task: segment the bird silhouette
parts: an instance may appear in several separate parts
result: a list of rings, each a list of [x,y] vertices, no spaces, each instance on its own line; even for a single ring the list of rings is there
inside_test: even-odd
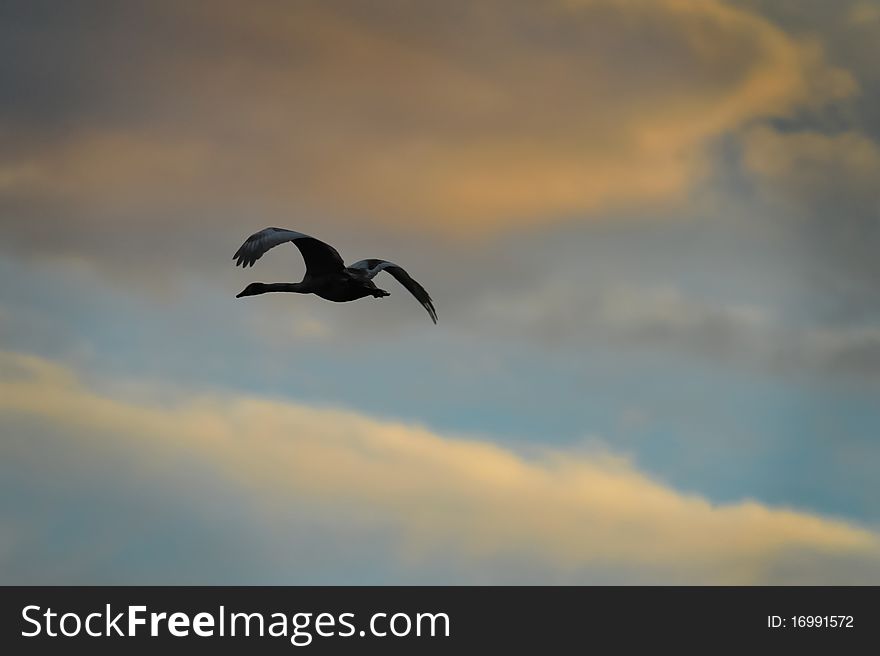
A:
[[[417,299],[427,311],[433,322],[437,324],[437,315],[430,294],[400,266],[382,259],[365,259],[346,267],[342,258],[336,249],[326,243],[308,235],[291,230],[269,227],[251,235],[235,253],[236,266],[250,267],[271,248],[290,241],[299,249],[305,262],[306,271],[302,281],[297,283],[271,283],[253,282],[235,297],[239,298],[273,292],[312,294],[333,302],[348,302],[369,296],[380,298],[391,295],[386,291],[379,288],[371,281],[380,271],[387,271]]]

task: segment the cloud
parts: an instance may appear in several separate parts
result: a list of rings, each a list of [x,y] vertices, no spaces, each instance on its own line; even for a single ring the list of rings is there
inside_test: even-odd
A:
[[[708,148],[715,138],[754,120],[848,97],[856,86],[850,75],[827,64],[817,44],[798,41],[755,13],[718,2],[584,0],[579,2],[444,3],[442,11],[408,3],[250,3],[246,11],[237,3],[154,4],[127,12],[119,9],[101,16],[12,14],[6,26],[16,56],[5,64],[6,86],[18,92],[0,119],[0,132],[9,143],[0,162],[0,199],[6,233],[24,249],[89,251],[92,244],[127,243],[161,230],[187,230],[187,225],[221,229],[235,216],[315,216],[400,229],[458,235],[492,232],[570,218],[649,208],[654,212],[682,203],[710,167]],[[58,228],[72,234],[68,240],[46,239]],[[46,66],[49,55],[65,66]]]
[[[880,535],[851,523],[751,501],[718,505],[698,495],[679,492],[641,473],[624,458],[596,451],[544,452],[527,457],[482,439],[440,435],[422,427],[371,418],[339,409],[318,408],[251,397],[197,394],[170,401],[146,386],[108,393],[89,388],[71,370],[39,358],[7,353],[0,358],[0,419],[13,436],[25,426],[31,431],[55,431],[71,443],[60,452],[77,454],[64,462],[65,477],[96,461],[110,459],[121,464],[132,486],[166,488],[172,480],[181,503],[198,494],[201,481],[221,482],[231,497],[247,498],[256,516],[277,523],[291,504],[316,508],[330,524],[381,527],[400,568],[431,571],[438,561],[457,571],[493,572],[500,580],[518,580],[516,572],[501,573],[498,563],[517,562],[557,576],[589,577],[589,572],[638,572],[647,579],[670,582],[739,583],[767,582],[785,554],[796,554],[801,567],[785,570],[786,581],[816,581],[823,564],[836,563],[842,582],[866,582],[854,562],[875,568],[880,558]],[[26,440],[4,440],[4,462],[17,462],[16,470],[39,469],[52,452],[32,453]],[[192,471],[180,463],[198,463],[202,474],[188,483],[173,478],[174,471]],[[259,535],[250,536],[261,550],[284,554],[278,563],[297,559],[280,545],[259,545]],[[102,526],[117,541],[124,540],[125,526]],[[100,507],[78,510],[100,526]],[[230,574],[221,570],[207,575],[205,582],[222,582]],[[57,521],[50,508],[45,516],[31,519],[43,525]],[[168,567],[185,554],[168,554]],[[42,563],[16,563],[38,571]],[[33,486],[49,484],[25,475]],[[834,580],[834,573],[825,571],[821,580]],[[279,539],[279,531],[269,531],[270,539]]]
[[[875,183],[880,176],[880,148],[870,137],[854,130],[829,135],[813,131],[783,132],[764,126],[747,130],[743,140],[743,161],[745,166],[770,193],[776,193],[799,205],[823,202],[823,209],[833,206],[843,213],[853,213],[853,204],[861,203],[868,212],[873,208],[875,216],[880,216],[880,194]]]
[[[865,1],[861,1],[853,4],[847,13],[847,21],[853,25],[861,28],[876,27],[880,22],[880,5],[872,2]]]
[[[880,235],[880,191],[876,182],[880,177],[880,144],[868,134],[855,129],[826,133],[811,129],[776,130],[763,127],[746,131],[743,141],[742,161],[760,201],[759,211],[773,215],[775,221],[789,229],[793,243],[800,248],[799,262],[793,262],[819,305],[828,307],[835,321],[854,323],[876,322],[876,309],[880,300],[880,260],[876,256]]]
[[[840,329],[815,329],[804,334],[800,350],[803,358],[821,367],[834,371],[844,371],[859,374],[872,381],[880,377],[880,327],[874,326]]]
[[[734,366],[755,368],[770,372],[798,375],[830,374],[870,381],[880,375],[880,331],[874,323],[845,322],[841,324],[786,320],[768,307],[702,299],[673,285],[643,284],[586,285],[569,272],[565,277],[551,276],[530,290],[517,290],[512,294],[496,294],[474,302],[480,313],[471,329],[491,325],[494,331],[530,338],[546,346],[570,348],[577,345],[604,343],[620,347],[688,354]]]

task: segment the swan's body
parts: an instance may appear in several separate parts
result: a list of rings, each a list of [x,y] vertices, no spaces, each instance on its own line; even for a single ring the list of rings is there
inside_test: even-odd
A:
[[[431,297],[421,285],[409,276],[403,268],[389,261],[377,259],[362,260],[347,267],[338,252],[330,245],[302,233],[278,228],[267,228],[250,236],[233,256],[237,265],[244,267],[251,266],[268,250],[283,243],[291,242],[299,248],[306,265],[306,272],[302,281],[297,283],[250,283],[237,297],[249,296],[272,292],[310,293],[332,302],[347,302],[370,296],[379,298],[390,295],[387,291],[378,288],[371,280],[380,272],[385,270],[398,280],[426,309],[433,322],[437,323],[437,315]]]

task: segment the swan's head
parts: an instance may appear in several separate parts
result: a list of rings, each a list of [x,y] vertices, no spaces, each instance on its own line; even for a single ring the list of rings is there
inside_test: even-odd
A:
[[[266,285],[260,282],[255,282],[250,284],[235,297],[240,299],[241,297],[257,295],[265,293],[265,289]]]

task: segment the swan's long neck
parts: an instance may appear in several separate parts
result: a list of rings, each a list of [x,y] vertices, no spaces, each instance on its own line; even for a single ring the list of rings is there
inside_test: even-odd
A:
[[[302,282],[297,283],[267,283],[262,286],[260,293],[279,292],[302,293],[310,293],[311,290]]]

